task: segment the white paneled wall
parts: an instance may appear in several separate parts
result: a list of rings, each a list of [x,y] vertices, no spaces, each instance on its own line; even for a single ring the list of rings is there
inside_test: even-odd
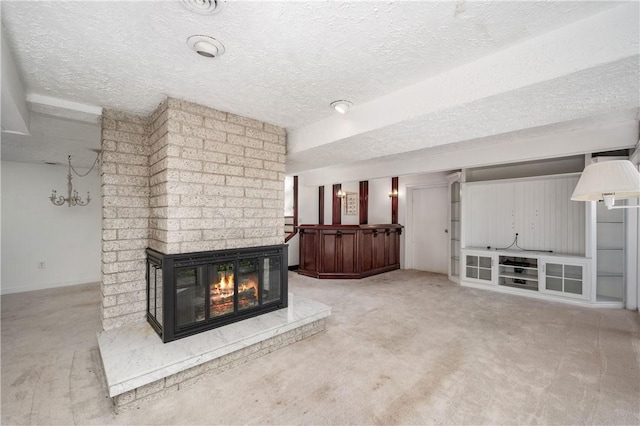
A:
[[[465,229],[466,246],[483,247],[506,247],[513,241],[515,230],[514,206],[515,196],[515,185],[502,182],[492,182],[479,184],[464,184],[463,206],[464,210],[462,219]]]
[[[464,201],[463,222],[465,229],[464,246],[501,248],[509,246],[518,232],[518,244],[522,249],[541,250],[551,250],[558,253],[585,255],[585,210],[584,203],[570,201],[570,197],[579,177],[575,175],[564,175],[511,180],[468,183],[464,184]]]

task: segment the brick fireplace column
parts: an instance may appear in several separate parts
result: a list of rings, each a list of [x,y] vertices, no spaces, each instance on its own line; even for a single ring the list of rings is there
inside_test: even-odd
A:
[[[149,247],[164,254],[173,254],[264,245],[282,244],[284,239],[284,192],[286,133],[284,129],[265,123],[169,97],[148,117],[137,117],[106,110],[103,122],[103,159],[102,172],[103,194],[103,303],[102,314],[103,328],[108,329],[145,319],[145,248]]]
[[[111,329],[125,324],[144,320],[146,307],[145,250],[148,244],[149,226],[149,174],[148,159],[149,151],[147,118],[105,109],[102,121],[102,158],[101,169],[102,191],[102,303],[101,308],[103,329]]]

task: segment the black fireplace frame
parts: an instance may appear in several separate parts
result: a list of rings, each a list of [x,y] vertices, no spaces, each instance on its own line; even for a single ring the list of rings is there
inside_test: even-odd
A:
[[[205,331],[287,307],[288,301],[288,245],[280,245],[264,246],[169,255],[147,248],[146,275],[146,314],[147,320],[165,343]],[[233,313],[185,326],[179,328],[177,320],[176,270],[183,268],[209,267],[223,263],[233,262],[235,270],[239,270],[238,261],[245,259],[265,259],[268,258],[279,258],[279,269],[280,297],[274,300],[264,303],[263,299],[264,281],[262,274],[259,274],[259,306],[239,311],[235,308]],[[162,299],[162,323],[156,318],[157,306],[157,298],[153,298],[154,307],[149,293],[153,284],[154,294],[158,287],[157,270],[161,271]],[[209,307],[210,299],[208,287],[205,287],[205,312]],[[155,271],[153,280],[150,271]],[[238,307],[236,299],[234,306]]]

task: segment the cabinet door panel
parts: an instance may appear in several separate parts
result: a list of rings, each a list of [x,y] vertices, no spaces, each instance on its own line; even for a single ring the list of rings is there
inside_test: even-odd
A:
[[[588,295],[588,277],[586,273],[587,266],[579,264],[573,264],[560,262],[556,263],[545,263],[544,285],[543,290],[565,296],[585,299]]]
[[[364,271],[372,270],[373,264],[373,231],[361,231],[361,239],[360,253],[359,253],[363,272]]]
[[[300,263],[301,269],[306,270],[316,271],[316,241],[317,235],[315,231],[306,231],[300,235],[300,250],[301,256]]]
[[[567,293],[577,294],[580,295],[583,293],[582,288],[582,281],[573,280],[567,279],[565,279],[564,287],[564,291]]]
[[[385,266],[386,258],[385,245],[386,247],[385,235],[382,231],[373,237],[374,251],[374,268],[380,268]]]
[[[334,233],[322,233],[322,259],[321,272],[337,272],[337,258],[336,245],[337,235]]]
[[[338,242],[341,260],[342,267],[340,272],[348,273],[352,273],[356,272],[357,261],[356,252],[356,232],[352,233],[344,233],[339,237]]]
[[[490,269],[479,269],[478,274],[478,278],[482,280],[489,281],[491,281],[492,280],[491,271]]]
[[[478,277],[478,268],[472,267],[467,267],[466,270],[466,277],[468,278],[477,279]]]
[[[388,265],[399,264],[399,241],[400,237],[396,231],[391,231],[388,238]]]
[[[547,276],[546,281],[546,289],[549,290],[557,291],[561,292],[562,290],[562,279],[553,277]]]

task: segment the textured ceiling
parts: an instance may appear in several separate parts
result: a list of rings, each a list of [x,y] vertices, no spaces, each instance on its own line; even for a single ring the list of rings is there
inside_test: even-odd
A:
[[[31,113],[30,128],[31,135],[27,137],[22,135],[2,134],[2,159],[20,162],[34,163],[55,162],[66,166],[68,154],[72,156],[72,165],[80,167],[90,167],[95,159],[95,153],[91,150],[100,149],[100,128],[96,124],[60,118],[38,113]]]
[[[494,55],[534,38],[619,6],[617,2],[316,2],[230,2],[221,14],[205,16],[189,12],[177,1],[113,1],[42,2],[2,1],[2,26],[23,76],[27,93],[145,114],[150,113],[166,95],[177,97],[282,126],[294,132],[335,116],[328,103],[337,99],[351,99],[355,108],[407,87],[444,74],[457,67]],[[293,171],[302,171],[335,163],[335,149],[343,149],[353,161],[510,131],[547,123],[537,119],[500,122],[498,111],[491,117],[494,127],[478,115],[477,128],[457,129],[455,124],[472,109],[501,104],[494,98],[468,106],[456,105],[423,118],[409,112],[403,121],[383,129],[368,129],[350,138],[338,137],[318,147],[296,151],[288,164]],[[226,53],[213,61],[198,56],[187,48],[186,39],[195,33],[215,37],[225,45]],[[601,104],[586,109],[583,116],[611,111]],[[3,134],[3,158],[7,158],[5,138]],[[532,88],[528,95],[541,95]],[[564,106],[558,106],[561,120]],[[566,114],[566,119],[574,119],[576,115]],[[514,105],[502,105],[508,111]]]

